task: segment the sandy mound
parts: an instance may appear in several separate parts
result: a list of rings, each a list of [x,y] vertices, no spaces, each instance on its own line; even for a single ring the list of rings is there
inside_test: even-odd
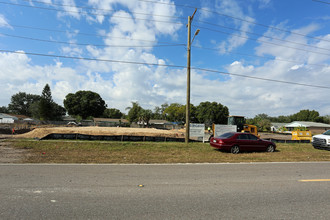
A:
[[[115,135],[138,136],[149,136],[182,138],[184,137],[184,133],[176,130],[162,130],[151,128],[135,128],[101,127],[53,127],[51,128],[37,128],[30,132],[24,134],[18,135],[15,137],[24,138],[42,138],[50,134],[54,133],[65,134],[71,134],[73,133],[91,135],[108,135],[110,136]]]

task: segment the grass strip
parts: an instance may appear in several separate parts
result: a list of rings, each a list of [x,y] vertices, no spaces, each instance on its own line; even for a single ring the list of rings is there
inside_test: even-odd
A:
[[[309,161],[330,161],[330,151],[320,150],[314,149],[311,144],[301,143],[303,144],[277,144],[277,148],[276,152],[272,153],[261,152],[233,154],[219,151],[213,148],[207,143],[191,143],[187,146],[185,143],[165,142],[117,142],[95,141],[74,141],[56,140],[38,141],[22,139],[18,140],[8,140],[14,148],[26,149],[27,155],[22,162],[25,163],[115,163],[125,164],[132,163],[223,163],[256,162],[286,162]]]

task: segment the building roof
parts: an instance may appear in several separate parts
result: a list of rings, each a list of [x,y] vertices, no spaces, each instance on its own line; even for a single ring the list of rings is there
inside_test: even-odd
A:
[[[28,118],[28,116],[15,114],[6,114],[11,116],[17,118],[16,121],[17,119],[22,120],[26,118]]]
[[[171,123],[165,120],[153,120],[153,119],[148,122],[151,124],[171,124]]]
[[[288,124],[286,123],[271,123],[271,126],[278,127],[278,128],[281,127],[286,127],[284,126]]]
[[[12,118],[14,120],[18,120],[18,118],[14,116],[8,115],[10,114],[0,113],[0,118]]]
[[[94,118],[94,122],[109,122],[120,123],[118,122],[124,123],[128,123],[128,120],[124,119],[120,119],[104,118]]]
[[[305,128],[312,127],[317,127],[326,128],[330,128],[330,125],[329,124],[313,122],[301,121],[295,121],[285,125],[285,127],[307,127]]]

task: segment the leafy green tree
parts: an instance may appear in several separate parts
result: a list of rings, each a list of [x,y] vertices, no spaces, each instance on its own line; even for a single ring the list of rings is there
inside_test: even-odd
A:
[[[177,122],[184,124],[185,120],[185,113],[186,115],[185,105],[184,105],[177,103],[171,103],[164,111],[164,115],[165,113],[166,118],[168,121]]]
[[[39,103],[40,101],[36,102],[35,102],[30,105],[29,110],[31,112],[31,116],[36,119],[40,119]]]
[[[66,112],[66,109],[60,105],[56,104],[58,103],[53,102],[52,105],[52,110],[53,112],[51,121],[52,120],[58,121],[62,120],[62,117],[65,116]]]
[[[9,109],[5,106],[1,106],[0,109],[0,113],[9,113]]]
[[[108,108],[110,109],[105,109],[104,114],[103,112],[103,117],[108,118],[119,119],[123,117],[123,113],[118,109],[114,108]]]
[[[30,105],[33,103],[37,102],[42,98],[38,95],[28,94],[24,92],[20,92],[13,95],[12,95],[10,104],[8,106],[9,111],[12,113],[21,115],[32,116],[31,112],[30,111]]]
[[[102,99],[100,95],[94,92],[90,91],[79,91],[74,94],[73,93],[69,93],[64,100],[64,106],[67,111],[68,111],[69,115],[76,116],[80,116],[84,119],[85,119],[89,116],[95,117],[99,117],[102,116],[106,107],[105,101]]]
[[[198,121],[198,122],[206,124],[206,126],[211,126],[213,123],[218,124],[227,124],[227,118],[229,114],[229,111],[227,107],[222,105],[222,104],[215,102],[211,102],[213,103],[206,101],[208,102],[201,102],[196,108],[196,117]]]
[[[291,116],[277,116],[279,117],[274,117],[274,121],[273,119],[272,122],[287,123],[290,123],[291,122],[290,117]]]
[[[260,131],[270,131],[271,125],[271,117],[266,114],[262,113],[257,115],[252,119],[248,119],[246,123],[249,124],[251,124],[257,126],[259,132]]]
[[[290,116],[291,121],[315,121],[313,122],[317,121],[317,120],[319,116],[319,112],[318,112],[314,110],[311,111],[307,109],[308,110],[302,110],[295,114]]]
[[[130,110],[129,111],[127,115],[127,120],[128,118],[129,123],[138,122],[139,118],[140,110],[141,112],[142,108],[138,103],[139,102],[132,102],[132,107],[127,107],[126,110]]]
[[[143,125],[147,125],[148,126],[152,115],[152,111],[148,109],[140,109],[139,113],[138,114],[139,120]]]
[[[158,105],[156,108],[155,106],[154,112],[152,116],[153,119],[164,120],[166,119],[166,117],[164,113],[165,109],[169,106],[167,103],[162,104],[159,108]]]
[[[29,116],[32,116],[32,113],[30,111],[30,105],[41,100],[41,96],[32,94],[28,94],[24,92],[20,92],[16,94],[15,94],[11,97],[11,101],[9,105],[8,106],[8,110],[12,113]]]
[[[197,123],[199,122],[197,118],[197,107],[192,104],[190,104],[190,123]],[[186,108],[186,105],[185,106]]]
[[[322,116],[322,122],[325,123],[330,124],[330,115],[324,115],[326,116]]]

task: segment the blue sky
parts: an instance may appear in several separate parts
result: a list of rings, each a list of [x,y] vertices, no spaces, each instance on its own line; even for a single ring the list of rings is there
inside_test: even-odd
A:
[[[330,5],[323,2],[308,0],[208,0],[175,0],[91,0],[87,1],[69,0],[0,0],[0,106],[7,106],[10,102],[10,97],[20,91],[39,95],[47,82],[51,87],[53,99],[59,104],[63,105],[63,100],[67,94],[82,90],[89,90],[99,93],[110,108],[117,108],[124,112],[132,101],[138,101],[143,108],[151,109],[164,103],[186,103],[186,69],[187,17],[194,12],[194,8],[198,8],[192,23],[192,35],[197,29],[201,29],[193,42],[191,64],[193,68],[191,78],[191,102],[196,105],[205,101],[215,101],[227,106],[232,114],[254,117],[256,114],[265,113],[271,116],[288,115],[293,114],[303,109],[317,110],[322,115],[330,115],[330,105],[328,95],[330,91],[330,71],[329,62],[330,54],[329,15]],[[94,60],[72,58],[86,58]]]

